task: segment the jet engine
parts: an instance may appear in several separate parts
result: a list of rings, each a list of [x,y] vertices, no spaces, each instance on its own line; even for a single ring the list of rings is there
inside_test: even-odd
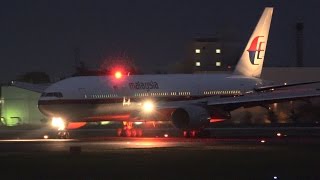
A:
[[[171,115],[171,119],[175,127],[179,128],[180,129],[198,129],[206,127],[210,122],[210,115],[208,111],[204,108],[200,106],[192,105],[187,105],[189,106],[184,106],[173,111]]]

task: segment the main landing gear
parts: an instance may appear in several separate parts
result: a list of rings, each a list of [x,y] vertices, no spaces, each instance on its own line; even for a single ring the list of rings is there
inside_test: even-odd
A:
[[[133,127],[133,122],[131,122],[123,121],[123,128],[121,128],[117,129],[117,136],[122,137],[141,137],[143,132],[142,133],[142,129],[137,128],[137,129]]]
[[[187,138],[209,138],[210,136],[210,132],[211,131],[207,130],[201,129],[203,130],[184,130],[183,132],[183,136]]]

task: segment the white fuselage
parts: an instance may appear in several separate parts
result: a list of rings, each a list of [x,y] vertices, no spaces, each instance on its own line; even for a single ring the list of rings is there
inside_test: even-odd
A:
[[[95,120],[124,120],[134,116],[135,113],[141,111],[141,106],[138,105],[147,99],[151,99],[157,103],[155,105],[175,102],[174,108],[179,108],[179,101],[182,105],[197,103],[197,100],[204,102],[209,96],[212,101],[215,96],[217,101],[224,96],[235,96],[240,95],[249,91],[253,91],[256,86],[262,86],[261,80],[253,77],[260,77],[262,69],[273,11],[273,7],[267,7],[263,12],[254,31],[251,36],[235,68],[234,75],[226,74],[181,74],[159,75],[137,75],[123,76],[119,79],[114,76],[98,76],[74,77],[63,80],[52,85],[44,92],[39,101],[39,110],[48,116],[59,116],[70,121]],[[166,105],[167,109],[171,106]]]
[[[136,75],[124,76],[118,79],[113,76],[82,76],[69,78],[53,84],[47,88],[39,100],[39,109],[45,114],[52,117],[59,116],[66,118],[70,121],[80,121],[88,119],[95,120],[112,120],[116,117],[124,117],[118,115],[129,113],[133,111],[138,111],[137,104],[147,99],[152,99],[158,102],[168,102],[172,101],[179,102],[201,99],[208,97],[216,96],[218,101],[219,97],[239,95],[251,91],[257,86],[262,85],[261,79],[239,76],[235,76],[227,74],[171,74],[167,75]]]

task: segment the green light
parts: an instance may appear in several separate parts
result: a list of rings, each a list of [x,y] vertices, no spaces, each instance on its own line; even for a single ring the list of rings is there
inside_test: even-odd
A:
[[[100,121],[101,125],[106,125],[110,124],[110,121],[101,121],[101,123]]]
[[[40,93],[35,92],[15,87],[11,86],[2,86],[1,89],[1,120],[4,125],[9,126],[15,126],[21,124],[41,124],[41,119],[45,118],[38,109],[37,104],[39,97],[40,97]]]

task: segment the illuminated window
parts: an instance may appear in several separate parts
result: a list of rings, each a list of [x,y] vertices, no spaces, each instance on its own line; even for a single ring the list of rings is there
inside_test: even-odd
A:
[[[200,62],[196,62],[195,65],[196,66],[198,67],[202,65],[201,64]]]
[[[216,49],[216,53],[219,54],[221,53],[221,49]]]
[[[216,64],[217,67],[220,67],[221,66],[221,62],[219,61],[217,61]]]
[[[201,52],[201,50],[199,49],[195,49],[195,53],[198,54],[202,53]]]

